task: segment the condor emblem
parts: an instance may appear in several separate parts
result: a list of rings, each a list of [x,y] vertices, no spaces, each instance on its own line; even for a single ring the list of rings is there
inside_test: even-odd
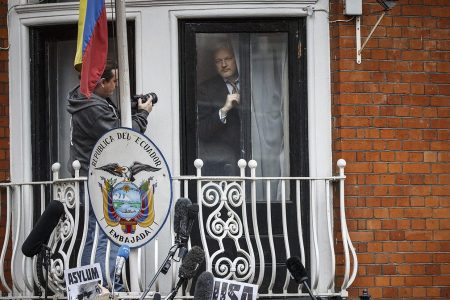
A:
[[[128,128],[117,128],[108,132],[97,141],[90,160],[88,186],[90,198],[95,215],[100,226],[113,242],[120,244],[125,244],[131,247],[140,247],[155,237],[163,226],[168,216],[172,201],[172,193],[170,172],[164,157],[149,138]]]

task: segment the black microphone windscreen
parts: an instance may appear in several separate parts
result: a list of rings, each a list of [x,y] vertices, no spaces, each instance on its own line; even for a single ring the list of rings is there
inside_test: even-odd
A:
[[[288,269],[291,274],[296,282],[300,284],[308,280],[308,276],[306,271],[302,263],[300,258],[297,256],[296,256],[289,258],[286,262],[287,269]]]
[[[24,242],[22,246],[22,251],[24,255],[28,257],[32,257],[37,254],[41,251],[42,245],[47,243],[49,239],[51,234],[58,223],[61,217],[64,213],[64,205],[59,201],[51,200],[41,216],[39,218],[36,224]]]
[[[199,247],[198,246],[194,246],[185,256],[179,269],[179,277],[182,278],[187,279],[191,279],[196,273],[198,268],[205,258],[205,254],[203,250]]]
[[[194,296],[194,300],[211,300],[212,298],[213,291],[214,287],[214,278],[213,274],[207,271],[203,271],[199,276],[196,283],[195,288]]]
[[[153,300],[161,300],[161,294],[158,292],[157,291],[154,295]]]
[[[175,205],[174,212],[174,232],[179,235],[180,229],[180,223],[184,220],[182,219],[187,219],[188,209],[188,207],[192,205],[192,203],[190,199],[186,198],[179,198],[176,203]]]
[[[188,207],[188,215],[190,219],[194,219],[194,220],[198,218],[199,207],[198,204],[194,203]]]

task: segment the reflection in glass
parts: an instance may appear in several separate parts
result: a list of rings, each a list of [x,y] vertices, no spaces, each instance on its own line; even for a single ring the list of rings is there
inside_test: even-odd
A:
[[[231,40],[221,35],[207,35],[199,34],[197,40],[202,49],[198,51],[198,62],[205,63],[197,68],[198,85],[197,89],[198,133],[198,149],[199,157],[204,160],[203,175],[221,176],[238,175],[237,161],[242,157],[243,145],[241,141],[241,129],[242,109],[240,93],[240,81],[236,53]]]
[[[238,159],[255,159],[258,163],[257,176],[289,176],[288,112],[288,64],[287,33],[218,34],[214,33],[198,33],[196,37],[197,63],[197,100],[198,156],[204,160],[203,175],[214,176],[239,175],[237,164]],[[271,199],[274,199],[279,192],[279,181],[273,182]],[[228,101],[231,95],[240,95],[233,100]],[[261,186],[257,194],[263,195]]]

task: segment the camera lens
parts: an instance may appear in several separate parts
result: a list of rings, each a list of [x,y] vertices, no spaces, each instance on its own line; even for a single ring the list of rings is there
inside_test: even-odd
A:
[[[158,98],[156,94],[152,92],[151,93],[140,95],[135,95],[131,97],[132,107],[132,108],[136,108],[138,104],[137,104],[139,99],[142,99],[142,103],[145,103],[149,98],[150,96],[152,99],[152,104],[156,104],[158,102]]]
[[[157,103],[158,102],[158,98],[156,94],[152,92],[147,95],[150,95],[152,98],[152,103],[153,105]]]

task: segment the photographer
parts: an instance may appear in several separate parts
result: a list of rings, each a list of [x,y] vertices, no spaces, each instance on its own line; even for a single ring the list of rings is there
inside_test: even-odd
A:
[[[70,162],[77,160],[81,163],[80,176],[88,176],[89,162],[91,153],[96,143],[101,136],[110,130],[121,126],[120,119],[120,115],[116,107],[109,97],[113,94],[117,86],[117,78],[118,72],[116,64],[108,60],[104,71],[91,96],[88,98],[80,93],[80,86],[75,87],[68,95],[68,111],[71,115],[71,124]],[[113,277],[115,261],[119,247],[111,242],[111,247],[109,265],[111,274],[105,274],[105,262],[107,242],[107,237],[101,229],[99,233],[97,250],[95,260],[102,266],[103,279],[103,283],[106,284],[106,276]],[[149,99],[145,101],[138,99],[137,104],[137,111],[132,117],[132,126],[134,130],[144,133],[148,123],[147,118],[153,107],[153,99]],[[81,265],[89,265],[94,238],[96,219],[91,206],[90,211],[86,242],[81,261]],[[118,291],[123,289],[120,283],[116,283],[115,286]],[[81,195],[81,202],[85,197]]]
[[[117,76],[118,72],[116,64],[108,60],[104,71],[93,93],[90,98],[85,97],[80,91],[79,86],[75,87],[69,94],[68,99],[69,104],[67,110],[72,115],[71,120],[71,134],[70,161],[79,160],[81,164],[80,176],[87,176],[89,161],[91,153],[98,139],[108,131],[121,126],[120,121],[120,115],[118,109],[109,97],[113,95],[118,83]],[[153,101],[147,101],[143,102],[140,98],[137,103],[137,111],[132,117],[132,128],[137,131],[144,133],[148,123],[147,118],[153,107]]]

